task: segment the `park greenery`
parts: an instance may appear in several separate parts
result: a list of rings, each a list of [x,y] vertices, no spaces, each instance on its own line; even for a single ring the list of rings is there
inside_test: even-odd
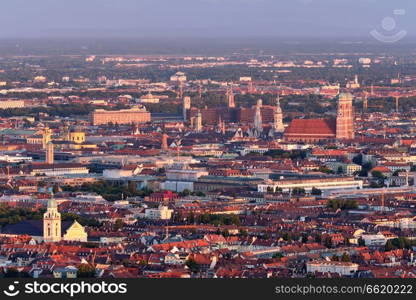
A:
[[[15,224],[27,220],[42,220],[45,209],[43,208],[37,210],[25,208],[14,208],[8,207],[4,205],[0,205],[0,227],[10,224]],[[101,226],[101,223],[94,219],[85,217],[78,214],[68,213],[62,212],[61,217],[62,221],[78,221],[81,225],[86,226],[92,226],[97,227]]]
[[[195,216],[193,212],[190,212],[187,217],[188,224],[189,223],[210,224],[216,226],[230,225],[234,225],[239,226],[241,223],[239,216],[234,214],[211,214],[205,213],[198,216]]]
[[[142,197],[150,195],[153,191],[146,189],[138,189],[136,182],[131,182],[126,185],[113,185],[106,181],[100,181],[93,183],[85,183],[82,185],[77,187],[71,186],[63,186],[62,189],[63,191],[72,192],[82,192],[95,193],[101,196],[108,201],[113,201],[120,200],[126,197]]]

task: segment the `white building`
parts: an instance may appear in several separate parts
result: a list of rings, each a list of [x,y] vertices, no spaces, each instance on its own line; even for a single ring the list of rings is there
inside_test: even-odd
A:
[[[32,157],[20,156],[14,156],[4,155],[0,155],[0,160],[12,163],[25,162],[30,162],[34,159]]]
[[[349,262],[327,261],[312,261],[314,262],[309,262],[306,264],[307,272],[309,273],[313,273],[317,272],[322,273],[333,273],[338,274],[342,276],[352,276],[358,269],[359,264]]]
[[[269,148],[264,147],[260,147],[257,145],[252,145],[254,146],[244,147],[240,150],[239,151],[241,156],[244,156],[250,153],[256,153],[263,154],[269,151]]]
[[[92,193],[84,193],[86,194],[81,194],[72,199],[72,201],[80,202],[97,203],[103,203],[107,201],[100,195]]]
[[[166,190],[168,190],[178,192],[183,192],[184,190],[188,190],[192,192],[194,191],[194,183],[191,181],[166,181],[161,183],[161,189]]]
[[[187,77],[186,77],[185,73],[181,72],[178,72],[176,73],[170,77],[170,81],[175,82],[183,82],[187,81]]]
[[[160,206],[156,209],[150,209],[150,208],[145,210],[145,218],[149,219],[158,220],[167,220],[171,219],[171,218],[173,211],[174,210],[170,209],[166,206]]]
[[[258,184],[258,192],[267,193],[271,188],[274,191],[279,188],[286,192],[292,190],[296,188],[302,188],[306,191],[310,191],[314,188],[325,190],[350,189],[363,189],[363,180],[357,180],[353,177],[321,177],[323,178],[303,179],[284,179],[276,181],[271,181],[270,183],[262,184]]]
[[[364,241],[366,246],[384,246],[386,243],[388,239],[383,234],[379,233],[377,234],[365,234],[361,235],[361,237]]]
[[[167,180],[182,181],[197,181],[200,177],[208,175],[208,171],[205,169],[170,169],[166,170],[166,178]]]
[[[130,177],[136,175],[141,172],[143,168],[140,167],[136,165],[137,166],[131,165],[127,165],[129,166],[123,166],[122,168],[118,169],[107,169],[103,170],[103,176],[106,178],[117,178]]]
[[[74,174],[89,174],[89,169],[85,166],[80,164],[74,163],[51,164],[42,164],[44,163],[40,164],[32,165],[32,169],[31,174],[33,176],[39,175],[52,176],[56,176]]]

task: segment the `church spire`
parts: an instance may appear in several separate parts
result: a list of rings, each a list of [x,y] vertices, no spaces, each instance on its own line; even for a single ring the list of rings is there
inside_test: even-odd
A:
[[[280,133],[284,131],[283,119],[283,115],[282,110],[280,104],[280,91],[277,96],[276,103],[274,118],[274,131],[278,133]]]
[[[255,109],[254,126],[254,128],[257,132],[257,134],[260,134],[263,130],[262,118],[261,113],[262,101],[260,98],[257,102]]]
[[[226,93],[228,108],[235,108],[235,100],[233,91],[232,87],[228,88],[227,89],[227,93]]]

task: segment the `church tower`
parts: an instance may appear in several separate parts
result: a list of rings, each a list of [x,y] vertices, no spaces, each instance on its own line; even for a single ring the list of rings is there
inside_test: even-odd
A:
[[[47,145],[45,157],[45,160],[47,164],[54,164],[54,144],[51,142],[50,141]]]
[[[161,148],[163,151],[167,151],[168,149],[168,138],[169,136],[165,133],[163,134],[162,135],[162,139]]]
[[[52,198],[48,200],[47,206],[47,210],[43,217],[43,238],[45,242],[59,242],[61,239],[61,215],[58,211],[58,205],[52,194]]]
[[[281,110],[280,101],[280,95],[278,95],[276,105],[274,116],[274,130],[276,133],[280,133],[284,132],[283,117],[282,108]]]
[[[186,123],[187,119],[187,112],[191,107],[191,98],[188,96],[184,97],[183,100],[182,106],[183,112],[183,119]]]
[[[235,99],[234,94],[232,88],[228,89],[227,90],[227,95],[226,93],[228,108],[235,108]]]
[[[254,124],[254,129],[258,132],[256,133],[260,133],[263,131],[262,118],[261,111],[262,105],[262,101],[260,98],[257,102],[255,109]]]
[[[198,110],[198,111],[195,122],[195,131],[197,132],[201,132],[202,130],[202,114],[200,110]]]
[[[353,98],[352,94],[348,93],[340,93],[338,101],[338,108],[336,124],[336,139],[354,139],[354,127],[353,104]]]
[[[48,143],[51,142],[52,131],[49,127],[45,127],[43,130],[42,137],[42,149],[46,150],[47,148]]]

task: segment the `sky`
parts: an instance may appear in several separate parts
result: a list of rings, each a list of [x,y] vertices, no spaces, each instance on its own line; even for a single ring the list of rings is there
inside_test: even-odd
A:
[[[407,36],[416,36],[416,0],[410,0],[2,0],[0,12],[0,38],[44,38],[67,37],[126,37],[131,38],[154,37],[158,38],[171,37],[255,37],[313,38],[326,37],[349,38],[357,37],[362,38],[371,37],[370,31],[377,30],[380,34],[390,36],[406,30]]]

